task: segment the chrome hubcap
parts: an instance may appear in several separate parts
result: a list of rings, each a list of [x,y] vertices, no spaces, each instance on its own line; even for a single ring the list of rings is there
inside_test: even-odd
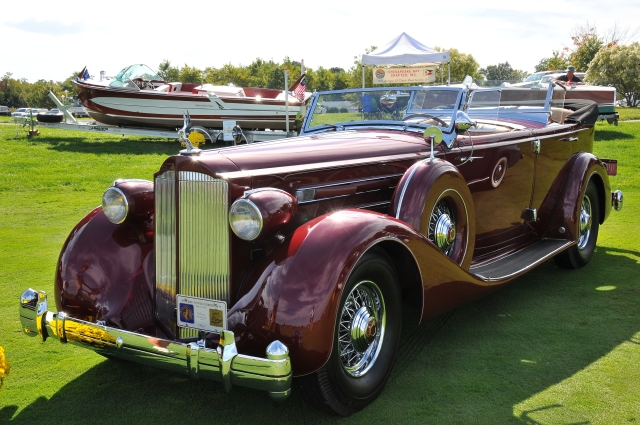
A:
[[[363,281],[356,285],[349,294],[346,300],[340,316],[338,343],[340,360],[344,370],[350,375],[356,377],[362,376],[372,367],[378,356],[384,334],[384,326],[386,318],[386,311],[382,295],[376,284],[370,281]]]
[[[351,326],[351,337],[355,350],[359,352],[364,352],[371,344],[375,339],[377,331],[377,320],[373,315],[369,307],[363,306],[356,313]]]
[[[591,232],[592,220],[591,216],[592,212],[591,204],[590,199],[586,196],[584,196],[582,201],[579,221],[579,231],[578,248],[581,250],[585,248],[589,240],[590,232]]]
[[[456,228],[452,213],[448,205],[443,200],[436,205],[433,211],[430,221],[429,230],[429,239],[448,256],[453,250],[456,234]]]

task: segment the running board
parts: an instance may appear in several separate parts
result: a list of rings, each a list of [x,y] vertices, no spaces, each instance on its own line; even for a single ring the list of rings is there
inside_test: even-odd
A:
[[[476,275],[486,281],[497,281],[507,279],[519,275],[545,261],[574,243],[573,241],[558,239],[543,239],[518,251],[491,263],[471,268],[469,272]]]

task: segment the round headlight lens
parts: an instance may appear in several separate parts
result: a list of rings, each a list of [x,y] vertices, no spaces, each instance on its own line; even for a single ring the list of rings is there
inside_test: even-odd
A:
[[[122,191],[115,187],[111,187],[105,191],[102,200],[102,209],[104,213],[111,222],[115,224],[119,224],[123,222],[127,215],[129,207],[126,197]]]
[[[259,209],[254,203],[247,199],[242,198],[235,201],[232,205],[229,214],[229,219],[230,225],[234,233],[240,238],[244,240],[249,241],[256,239],[259,235],[262,229],[263,223],[262,216]]]

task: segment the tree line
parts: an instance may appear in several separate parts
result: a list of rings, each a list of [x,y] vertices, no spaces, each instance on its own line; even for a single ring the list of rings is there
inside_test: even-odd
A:
[[[628,106],[636,106],[640,99],[640,46],[637,42],[624,45],[624,41],[636,35],[615,27],[602,36],[596,28],[588,24],[576,26],[571,36],[572,46],[552,51],[551,55],[540,60],[534,71],[553,70],[563,70],[573,64],[579,72],[588,72],[586,80],[589,84],[614,86],[620,96],[626,98]],[[283,89],[285,84],[283,70],[288,69],[289,85],[301,75],[301,63],[285,57],[282,62],[258,58],[246,66],[228,63],[219,68],[211,67],[200,69],[187,65],[174,67],[169,60],[164,60],[158,65],[157,72],[166,81],[178,81],[192,83],[223,85],[231,83],[237,86]],[[74,71],[65,81],[59,82],[40,80],[31,84],[25,79],[15,79],[9,71],[0,79],[0,104],[13,108],[24,107],[56,107],[47,95],[50,90],[60,99],[69,98],[74,95],[72,81],[79,71]],[[449,69],[443,65],[436,69],[436,84],[445,83],[450,76],[452,83],[460,82],[469,74],[479,85],[493,85],[497,82],[520,82],[530,73],[514,68],[507,62],[481,68],[473,56],[449,47],[450,59]],[[362,70],[359,56],[355,56],[351,68],[331,67],[305,68],[307,91],[320,91],[337,90],[362,86]],[[373,65],[365,68],[365,83],[367,87],[373,87],[372,74]],[[371,46],[365,53],[371,53],[377,47]],[[445,49],[435,47],[439,52]]]

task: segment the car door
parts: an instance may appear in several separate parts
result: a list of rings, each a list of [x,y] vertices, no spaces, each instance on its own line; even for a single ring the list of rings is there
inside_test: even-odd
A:
[[[485,257],[523,245],[534,237],[532,229],[523,218],[523,214],[531,202],[534,178],[534,148],[531,130],[517,126],[511,127],[497,124],[500,89],[473,92],[467,111],[477,120],[477,127],[463,135],[459,135],[453,149],[447,154],[447,159],[458,168],[469,186],[473,199],[476,212],[476,240],[474,259],[481,260]]]

